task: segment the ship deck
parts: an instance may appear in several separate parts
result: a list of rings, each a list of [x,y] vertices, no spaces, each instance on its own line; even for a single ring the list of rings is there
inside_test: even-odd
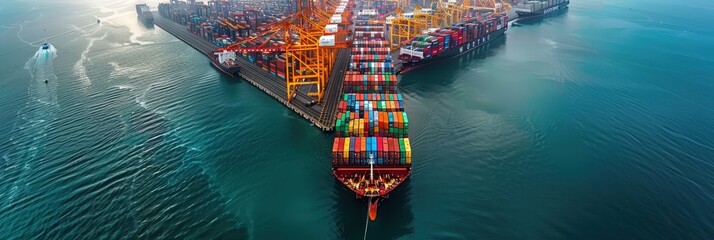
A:
[[[363,167],[335,167],[333,174],[335,178],[350,190],[361,196],[370,197],[385,197],[407,179],[411,174],[411,167],[393,167],[377,166],[372,170],[373,178],[374,179],[370,180],[370,168],[362,166]]]
[[[307,94],[307,87],[301,88],[291,102],[288,103],[286,81],[284,79],[272,74],[243,58],[236,58],[241,68],[239,76],[266,93],[313,124],[320,129],[324,131],[333,131],[338,102],[342,94],[342,86],[344,79],[344,75],[349,63],[349,49],[341,49],[338,53],[335,65],[329,78],[322,101],[321,103],[311,107],[306,105],[312,99]],[[217,46],[210,42],[200,37],[189,32],[184,25],[175,22],[162,16],[154,11],[154,24],[210,58]]]

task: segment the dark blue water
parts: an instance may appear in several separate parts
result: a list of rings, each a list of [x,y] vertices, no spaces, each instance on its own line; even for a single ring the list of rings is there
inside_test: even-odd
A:
[[[405,74],[400,83],[412,124],[410,135],[414,151],[414,176],[381,205],[377,221],[369,224],[367,239],[710,239],[714,234],[714,129],[714,27],[714,2],[698,0],[685,3],[661,0],[624,2],[573,0],[569,9],[544,20],[509,29],[506,36],[476,53]],[[200,238],[249,239],[363,239],[367,207],[331,178],[329,155],[332,135],[325,134],[246,82],[228,80],[211,68],[206,58],[158,28],[146,28],[137,22],[132,1],[7,1],[0,3],[0,123],[0,239]],[[39,50],[45,38],[55,46],[49,51]]]

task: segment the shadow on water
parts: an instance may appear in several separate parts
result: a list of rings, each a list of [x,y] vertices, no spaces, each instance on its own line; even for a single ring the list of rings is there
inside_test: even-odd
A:
[[[440,88],[447,88],[458,78],[454,76],[464,72],[460,70],[473,67],[480,62],[475,60],[485,59],[495,54],[494,50],[504,46],[507,38],[507,34],[506,34],[474,50],[463,55],[414,70],[402,75],[402,79],[413,79],[415,80],[400,81],[400,87],[408,88],[413,87],[417,87],[419,91],[434,91]]]
[[[245,79],[239,76],[233,77],[227,75],[223,73],[219,70],[215,68],[215,67],[211,65],[212,69],[216,71],[220,77],[219,78],[221,83],[231,85],[243,83],[249,83]],[[209,61],[208,65],[209,63],[210,65],[210,61],[209,59],[205,59]]]
[[[520,18],[515,21],[519,24],[530,25],[534,25],[542,23],[545,19],[551,18],[555,19],[560,18],[562,18],[566,16],[568,11],[569,11],[569,7],[567,7],[552,12],[550,13],[539,16],[526,18]]]
[[[139,24],[140,25],[146,28],[147,29],[154,29],[155,27],[155,25],[154,24],[150,24],[146,23],[143,21],[137,16],[137,18],[136,18]]]
[[[81,177],[71,178],[60,187],[62,193],[57,201],[63,203],[63,207],[44,213],[45,217],[39,220],[50,226],[51,231],[43,232],[40,238],[47,238],[81,236],[89,238],[141,238],[154,239],[167,237],[174,238],[206,239],[210,238],[227,239],[249,239],[250,235],[246,227],[237,222],[237,218],[225,211],[225,202],[223,196],[213,189],[211,177],[201,167],[201,150],[192,147],[173,132],[170,122],[166,118],[150,109],[138,105],[130,110],[122,118],[125,125],[119,136],[115,130],[104,129],[104,136],[128,143],[126,148],[113,154],[96,154],[104,141],[100,141],[91,146],[84,147],[67,157],[66,161],[74,164],[63,171],[74,172],[82,172]],[[112,217],[98,218],[88,217],[96,214]],[[111,193],[112,197],[97,197]],[[95,107],[107,107],[97,103]],[[71,222],[61,219],[77,219]],[[105,226],[99,229],[90,226]]]
[[[411,204],[411,179],[409,179],[391,193],[389,198],[380,200],[377,217],[376,221],[368,223],[366,239],[390,239],[409,238],[413,233],[413,221],[414,217]],[[365,224],[368,218],[368,206],[367,199],[355,199],[355,194],[344,187],[341,183],[334,181],[333,189],[336,193],[336,199],[334,209],[336,209],[335,224],[335,234],[334,239],[364,239],[365,235]]]
[[[236,217],[226,211],[223,197],[216,191],[212,190],[212,180],[200,164],[200,154],[201,150],[193,148],[180,139],[172,132],[170,124],[164,117],[150,110],[140,107],[129,115],[129,130],[139,143],[137,147],[138,153],[136,178],[133,185],[146,185],[132,187],[138,190],[152,189],[152,194],[130,194],[137,199],[132,199],[135,214],[139,215],[134,217],[140,219],[153,219],[153,213],[155,208],[175,209],[174,213],[161,221],[169,220],[172,224],[161,224],[141,226],[137,229],[140,236],[152,238],[159,238],[168,232],[190,238],[249,239],[250,235],[246,227],[236,222]],[[165,182],[165,186],[157,186],[156,182]],[[166,204],[166,206],[156,206],[156,203]],[[200,224],[200,228],[195,227]]]

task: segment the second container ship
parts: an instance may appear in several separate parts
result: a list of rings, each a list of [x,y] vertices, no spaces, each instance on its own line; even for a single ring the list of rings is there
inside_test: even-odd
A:
[[[546,14],[554,12],[560,9],[566,8],[570,1],[568,0],[546,0],[542,1],[529,1],[516,5],[514,9],[520,20],[521,19],[530,18],[542,16]]]
[[[136,6],[135,4],[137,14],[139,19],[145,24],[148,25],[153,25],[154,23],[154,19],[149,7],[145,4],[137,4]]]
[[[461,55],[474,50],[483,45],[504,35],[508,27],[508,16],[503,13],[494,14],[492,13],[486,13],[484,17],[478,18],[472,18],[452,25],[448,27],[429,29],[422,35],[418,36],[403,44],[399,52],[399,59],[403,66],[400,73],[404,73],[426,65],[444,60]]]

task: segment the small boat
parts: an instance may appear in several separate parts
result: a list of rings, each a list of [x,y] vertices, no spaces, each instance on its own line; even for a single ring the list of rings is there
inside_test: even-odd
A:
[[[50,46],[49,43],[46,42],[42,44],[42,49],[45,50],[49,49]]]
[[[100,23],[100,19],[96,19],[98,20],[95,22]]]
[[[48,82],[47,78],[46,80],[45,78],[44,83],[47,84]]]

